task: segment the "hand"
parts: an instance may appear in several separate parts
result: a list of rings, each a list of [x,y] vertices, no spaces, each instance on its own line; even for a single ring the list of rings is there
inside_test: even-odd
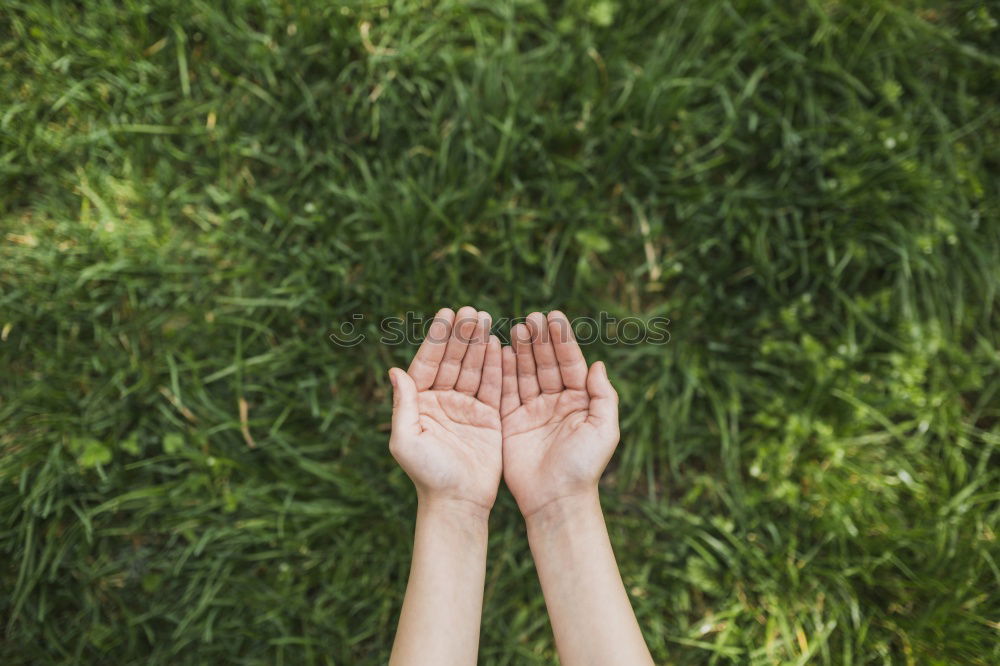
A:
[[[408,370],[390,369],[394,400],[390,451],[416,486],[419,501],[423,504],[452,503],[466,504],[473,510],[488,513],[495,501],[502,470],[502,442],[499,409],[501,389],[501,346],[497,337],[489,335],[491,321],[489,315],[464,306],[457,314],[446,308],[439,311]]]
[[[502,349],[502,381],[501,412],[503,435],[503,476],[525,518],[551,503],[562,499],[596,492],[599,479],[619,441],[617,395],[608,378],[604,363],[598,362],[588,368],[567,317],[555,310],[546,317],[536,312],[528,316],[527,325],[519,324],[512,329],[512,347]]]

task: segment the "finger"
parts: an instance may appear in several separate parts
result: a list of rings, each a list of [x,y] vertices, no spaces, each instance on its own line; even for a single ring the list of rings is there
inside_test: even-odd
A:
[[[412,376],[398,368],[392,368],[389,372],[393,390],[392,435],[395,436],[403,434],[419,434],[421,430],[419,423],[418,391]]]
[[[478,399],[484,403],[495,409],[499,409],[501,404],[502,380],[502,356],[500,340],[492,334],[488,341],[483,365],[482,376],[478,392]]]
[[[418,390],[425,390],[431,387],[437,375],[439,366],[445,352],[455,317],[455,313],[449,308],[443,308],[436,313],[428,332],[417,352],[407,371],[412,378]]]
[[[519,407],[521,403],[519,395],[516,361],[514,350],[510,346],[502,348],[502,389],[500,405],[500,410],[501,416],[505,416]]]
[[[464,356],[458,378],[455,384],[455,390],[471,395],[475,395],[479,388],[482,376],[483,364],[489,340],[489,331],[491,323],[489,314],[484,311],[477,314],[479,320],[476,328],[473,332],[472,337]]]
[[[590,398],[589,411],[587,421],[599,428],[617,434],[618,430],[618,396],[608,377],[606,367],[603,362],[595,362],[589,370],[586,382],[586,387]]]
[[[478,314],[474,307],[466,306],[458,310],[444,354],[438,367],[437,375],[431,388],[438,389],[452,389],[460,373],[462,361],[478,324]]]
[[[512,330],[513,344],[516,360],[518,387],[520,400],[524,402],[539,395],[540,389],[537,379],[530,334],[529,330],[525,324],[517,324]]]
[[[535,363],[537,380],[541,391],[547,393],[561,392],[564,387],[545,316],[538,312],[533,312],[527,318],[527,323],[532,339],[532,350]]]
[[[588,374],[588,369],[583,355],[578,343],[575,338],[570,322],[564,313],[556,310],[548,314],[548,327],[553,349],[558,362],[562,381],[566,388],[581,390],[585,390]]]

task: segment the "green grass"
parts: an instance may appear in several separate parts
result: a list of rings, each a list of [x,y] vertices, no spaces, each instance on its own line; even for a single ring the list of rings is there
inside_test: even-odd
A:
[[[414,348],[366,343],[345,352],[326,336],[358,312],[372,334],[380,317],[471,303],[500,317],[559,307],[572,315],[669,316],[670,345],[592,345],[587,354],[607,361],[623,402],[623,440],[605,480],[605,507],[624,578],[657,663],[987,664],[1000,662],[1000,54],[1000,5],[973,1],[419,2],[367,3],[127,0],[6,0],[0,17],[0,663],[142,663],[377,664],[387,657],[407,574],[415,500],[410,483],[389,457],[387,366],[406,363]],[[481,654],[483,664],[552,663],[555,651],[519,514],[504,490],[492,518]],[[246,401],[252,449],[243,434],[239,401]]]

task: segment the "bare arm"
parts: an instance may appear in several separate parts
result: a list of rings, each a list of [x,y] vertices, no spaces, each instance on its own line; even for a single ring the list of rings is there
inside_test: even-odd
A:
[[[499,408],[501,373],[500,341],[489,335],[489,316],[464,307],[457,314],[442,309],[407,372],[395,368],[389,371],[395,391],[390,451],[413,481],[417,491],[418,507],[410,575],[390,660],[392,666],[432,666],[473,665],[477,661],[487,548],[487,522],[500,482],[502,459]]]
[[[477,659],[486,562],[488,513],[470,506],[419,504],[417,515],[413,556],[406,593],[389,665],[409,665],[475,664]]]
[[[598,499],[598,482],[619,440],[617,398],[602,362],[588,367],[564,314],[555,311],[546,318],[538,313],[529,314],[527,326],[518,324],[513,331],[513,349],[503,349],[503,390],[501,404],[503,431],[504,477],[526,519],[528,536],[554,632],[556,646],[563,666],[591,664],[650,665],[652,660],[626,594],[614,556]]]
[[[593,493],[553,501],[526,518],[528,538],[552,624],[555,640],[562,664],[569,666],[580,664],[653,664],[622,582],[595,489]]]

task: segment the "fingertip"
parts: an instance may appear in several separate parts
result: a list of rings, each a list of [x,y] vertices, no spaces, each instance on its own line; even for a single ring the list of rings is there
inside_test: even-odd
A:
[[[450,329],[454,322],[456,317],[456,312],[450,308],[446,307],[438,310],[434,317],[434,322],[438,322]]]
[[[469,306],[463,306],[456,311],[455,318],[455,323],[458,325],[468,325],[469,322],[478,323],[479,319],[479,314],[475,307]]]
[[[606,364],[601,360],[601,373],[606,384],[610,387],[612,391],[616,393],[616,390],[613,385],[610,379],[607,368]]]
[[[483,333],[481,340],[486,343],[488,343],[491,336],[490,332],[492,325],[492,319],[489,313],[485,311],[479,311],[477,315],[480,328]]]
[[[454,324],[454,328],[460,340],[467,343],[471,341],[476,331],[480,324],[480,318],[477,310],[470,306],[464,306],[457,311]]]
[[[526,319],[527,324],[530,330],[530,332],[533,338],[542,332],[543,324],[546,320],[544,315],[540,312],[536,311],[529,314]]]
[[[515,341],[522,344],[530,344],[531,340],[531,336],[530,331],[527,325],[523,323],[517,323],[512,330],[512,336]]]
[[[441,308],[435,315],[431,322],[430,326],[427,330],[426,339],[433,344],[439,344],[445,342],[449,337],[455,317],[455,313],[449,308]]]
[[[592,395],[610,397],[617,399],[617,392],[609,378],[606,365],[603,361],[597,361],[592,364],[588,373],[588,379],[587,386],[588,390]]]
[[[409,387],[412,383],[415,387],[415,382],[411,376],[405,371],[397,367],[393,367],[390,371],[390,377],[394,388],[398,388],[402,386]]]

